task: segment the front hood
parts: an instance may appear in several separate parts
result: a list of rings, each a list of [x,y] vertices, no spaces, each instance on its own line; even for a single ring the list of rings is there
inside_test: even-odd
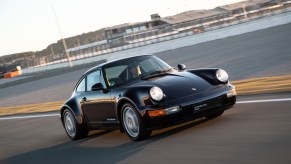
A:
[[[134,84],[134,86],[147,85],[157,86],[161,88],[166,96],[167,100],[179,98],[186,96],[193,95],[203,91],[208,90],[215,87],[203,79],[189,72],[171,72],[171,73],[164,75],[158,76],[144,80],[138,83]]]

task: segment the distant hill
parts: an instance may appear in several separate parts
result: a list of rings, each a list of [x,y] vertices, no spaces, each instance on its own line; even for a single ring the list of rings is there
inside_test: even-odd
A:
[[[29,58],[35,58],[45,56],[52,54],[52,51],[53,50],[54,53],[60,53],[64,51],[64,47],[61,39],[56,42],[51,44],[46,48],[40,51],[33,52],[33,51],[18,53],[2,56],[0,58],[0,65],[8,65],[14,63],[20,63],[26,59]],[[95,32],[83,33],[83,34],[67,38],[65,38],[68,48],[71,48],[91,43],[105,39],[104,29],[105,28],[94,31]],[[51,51],[51,46],[52,48],[52,50]]]

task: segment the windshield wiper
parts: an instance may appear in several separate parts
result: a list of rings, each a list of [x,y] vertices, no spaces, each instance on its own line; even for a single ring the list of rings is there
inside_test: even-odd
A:
[[[173,69],[173,67],[170,68],[166,70],[159,70],[148,73],[147,74],[143,74],[141,77],[141,79],[146,79],[157,76],[167,74],[167,72]]]

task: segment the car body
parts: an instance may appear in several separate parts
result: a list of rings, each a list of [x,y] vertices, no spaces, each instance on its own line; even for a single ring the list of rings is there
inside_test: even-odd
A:
[[[228,76],[224,70],[216,68],[199,69],[185,70],[186,66],[180,63],[177,70],[155,56],[151,55],[144,55],[120,59],[102,64],[88,70],[80,79],[75,87],[72,95],[63,105],[60,112],[60,117],[64,127],[69,137],[74,140],[86,137],[89,131],[95,129],[120,129],[121,132],[125,132],[133,141],[147,139],[153,130],[159,129],[185,122],[202,117],[212,118],[221,115],[227,109],[231,108],[236,103],[236,96],[235,87],[229,83]]]

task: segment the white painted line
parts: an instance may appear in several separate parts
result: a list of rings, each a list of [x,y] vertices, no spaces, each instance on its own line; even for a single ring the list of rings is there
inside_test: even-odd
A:
[[[55,116],[59,116],[61,114],[42,114],[38,115],[32,115],[18,116],[9,116],[1,118],[0,119],[1,120],[5,120],[18,119],[33,118],[49,117]]]
[[[3,120],[19,119],[32,118],[50,117],[55,116],[59,116],[59,114],[55,114],[57,113],[53,114],[47,114],[33,115],[17,116],[9,116],[1,118],[0,117],[0,121]],[[258,100],[242,101],[238,101],[235,103],[240,104],[257,103],[268,102],[278,102],[287,101],[291,101],[291,98],[285,98],[281,99],[272,99],[262,100]]]
[[[282,99],[275,99],[261,100],[257,100],[243,101],[238,101],[235,103],[241,104],[250,103],[254,103],[269,102],[278,102],[287,101],[291,101],[291,98],[284,98]]]

